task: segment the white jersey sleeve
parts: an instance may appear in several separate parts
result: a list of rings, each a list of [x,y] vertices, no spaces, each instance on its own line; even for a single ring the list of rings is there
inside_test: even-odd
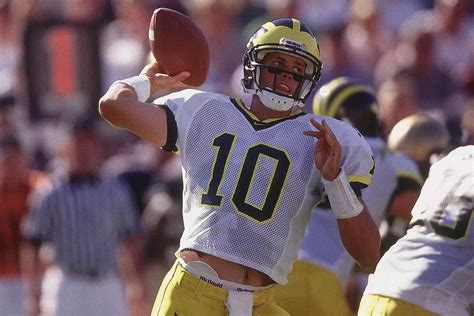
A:
[[[299,259],[314,263],[327,269],[334,272],[345,285],[353,268],[355,261],[345,249],[340,238],[336,220],[329,207],[318,207],[312,213],[310,222],[307,227],[301,249],[298,256]],[[382,221],[385,215],[385,211],[397,187],[397,170],[413,170],[402,166],[399,162],[398,155],[389,151],[385,142],[379,138],[365,138],[372,151],[375,162],[375,168],[371,185],[362,190],[362,196],[375,223],[379,225]],[[414,167],[416,172],[416,165],[409,165],[409,167]]]
[[[180,249],[191,248],[256,269],[268,275],[278,283],[286,283],[288,274],[295,259],[313,206],[320,201],[324,192],[320,174],[314,163],[315,138],[306,136],[302,133],[313,128],[309,120],[311,116],[305,113],[296,114],[290,117],[260,121],[239,101],[223,95],[193,90],[184,90],[159,99],[155,102],[167,106],[170,121],[175,123],[176,147],[180,152],[183,175],[183,210],[184,230],[180,243]],[[342,166],[351,181],[363,187],[369,183],[372,164],[370,149],[364,140],[347,124],[328,118],[328,123],[342,143],[343,151]]]
[[[370,276],[365,293],[384,295],[402,299],[418,305],[436,313],[451,315],[467,315],[469,306],[474,304],[474,235],[473,212],[474,188],[474,146],[466,146],[457,149],[431,167],[429,176],[424,185],[419,198],[413,210],[411,226],[406,235],[387,251],[379,263],[374,274]]]
[[[422,176],[417,165],[411,158],[404,154],[400,153],[391,153],[392,164],[394,168],[398,181],[397,190],[401,192],[409,188],[420,189],[424,181]],[[410,184],[407,183],[410,182]]]

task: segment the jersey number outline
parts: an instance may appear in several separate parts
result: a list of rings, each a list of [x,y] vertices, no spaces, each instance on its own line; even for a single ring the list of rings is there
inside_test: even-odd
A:
[[[438,235],[451,239],[457,240],[465,237],[472,217],[473,208],[463,208],[458,214],[454,225],[447,225],[442,223],[444,209],[440,209],[435,212],[432,218],[429,219],[429,223],[433,231]]]
[[[287,177],[290,165],[290,160],[285,151],[260,143],[248,148],[241,166],[238,179],[231,200],[237,211],[259,222],[265,222],[272,218]],[[217,148],[217,153],[215,157],[207,192],[203,193],[201,197],[201,204],[218,207],[222,204],[223,195],[218,194],[218,192],[225,174],[236,136],[228,133],[224,133],[214,139],[213,146]],[[258,163],[261,154],[275,161],[276,165],[273,171],[270,183],[266,191],[263,206],[260,208],[248,203],[246,200]]]

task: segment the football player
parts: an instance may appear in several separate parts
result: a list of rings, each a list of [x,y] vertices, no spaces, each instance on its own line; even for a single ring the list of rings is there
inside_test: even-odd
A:
[[[163,281],[151,315],[265,315],[288,315],[273,301],[272,294],[275,283],[284,284],[297,254],[312,207],[327,195],[331,201],[340,232],[349,252],[363,265],[373,264],[379,257],[379,233],[360,195],[360,188],[369,185],[373,164],[370,148],[363,138],[349,125],[340,121],[306,114],[301,109],[319,79],[321,70],[320,51],[315,37],[307,27],[296,19],[280,19],[266,23],[255,32],[248,43],[244,59],[243,90],[253,95],[250,104],[219,94],[191,89],[185,89],[159,98],[151,103],[146,103],[151,93],[170,87],[182,87],[190,72],[183,72],[171,77],[157,72],[157,64],[146,65],[140,76],[124,79],[113,84],[98,104],[102,116],[116,127],[126,128],[164,149],[180,153],[183,175],[183,211],[184,227],[176,262]]]
[[[357,315],[388,315],[392,316],[447,315],[467,316],[474,314],[474,230],[473,216],[474,186],[474,145],[457,148],[430,167],[429,175],[412,212],[413,217],[408,232],[392,246],[379,262],[375,271],[370,277]]]
[[[387,213],[398,226],[399,221],[408,225],[411,210],[419,194],[422,184],[422,179],[415,163],[406,156],[389,151],[385,142],[380,136],[377,99],[371,87],[346,77],[341,77],[331,81],[319,89],[313,100],[313,112],[318,115],[330,116],[353,125],[364,137],[372,149],[376,165],[371,186],[363,190],[362,195],[376,224],[380,224]],[[350,307],[345,297],[345,289],[355,262],[345,249],[339,236],[336,219],[331,211],[329,203],[320,203],[312,213],[310,223],[307,227],[302,245],[286,286],[281,286],[276,289],[276,301],[292,315],[351,315]],[[399,227],[393,226],[387,234],[398,234]]]

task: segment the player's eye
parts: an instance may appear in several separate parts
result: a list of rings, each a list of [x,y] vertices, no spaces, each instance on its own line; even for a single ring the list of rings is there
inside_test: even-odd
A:
[[[282,66],[282,62],[279,60],[274,60],[272,63],[272,65],[276,67],[280,67]]]
[[[304,69],[303,68],[299,66],[295,66],[294,68],[293,66],[293,72],[300,74],[303,74],[304,73]]]

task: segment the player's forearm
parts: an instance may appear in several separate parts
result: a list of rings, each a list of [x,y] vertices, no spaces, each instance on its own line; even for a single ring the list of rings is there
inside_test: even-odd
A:
[[[125,84],[117,83],[112,85],[105,95],[100,99],[98,109],[101,116],[115,127],[127,129],[141,137],[157,145],[162,146],[166,143],[167,129],[166,114],[164,110],[152,104],[138,101],[137,96],[134,90]]]
[[[363,211],[358,215],[354,217],[345,219],[338,219],[337,222],[341,239],[346,249],[357,262],[362,266],[366,266],[374,264],[379,260],[380,252],[380,235],[378,229],[365,206],[364,207]]]

